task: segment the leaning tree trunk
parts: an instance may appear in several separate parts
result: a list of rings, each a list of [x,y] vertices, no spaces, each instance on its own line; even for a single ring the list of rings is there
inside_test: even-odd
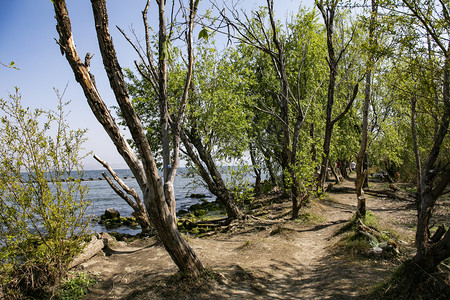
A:
[[[340,181],[339,176],[337,170],[338,169],[334,166],[335,164],[333,163],[330,165],[330,169],[335,179],[335,184],[339,184]]]
[[[210,191],[212,193],[216,196],[218,201],[225,207],[227,215],[229,219],[243,219],[245,215],[242,213],[237,205],[232,192],[227,187],[213,159],[210,154],[205,148],[195,129],[193,129],[189,132],[181,132],[181,138],[189,157],[196,166],[200,175]],[[194,151],[193,147],[197,150],[198,156]],[[203,162],[207,167],[203,166]]]
[[[93,9],[98,41],[103,60],[103,64],[113,91],[129,130],[139,152],[140,160],[120,131],[118,126],[101,97],[94,83],[93,76],[89,72],[87,64],[82,62],[75,48],[70,21],[65,0],[54,0],[55,17],[57,21],[57,30],[60,38],[58,42],[70,65],[77,81],[82,88],[93,113],[110,137],[117,149],[132,171],[143,193],[143,199],[151,220],[161,239],[166,249],[180,270],[198,276],[204,271],[203,265],[190,247],[178,231],[172,214],[166,202],[163,184],[163,180],[159,177],[156,165],[147,137],[138,117],[135,112],[130,100],[121,68],[118,62],[117,57],[108,28],[108,18],[105,0],[91,0]]]
[[[418,215],[418,219],[416,233],[416,244],[417,252],[413,260],[418,265],[427,272],[431,273],[436,271],[437,267],[442,261],[450,256],[450,229],[445,229],[444,225],[440,226],[433,235],[430,235],[430,222],[434,208],[437,196],[441,194],[450,181],[450,171],[447,171],[435,188],[432,190],[426,180],[430,178],[427,174],[423,174],[421,182],[421,191],[419,196]]]
[[[257,165],[257,163],[255,155],[255,151],[256,151],[252,143],[250,143],[249,146],[249,151],[252,164],[255,175],[254,193],[258,196],[261,192],[261,167]]]

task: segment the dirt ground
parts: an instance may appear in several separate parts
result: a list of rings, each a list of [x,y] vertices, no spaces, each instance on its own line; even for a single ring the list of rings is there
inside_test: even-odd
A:
[[[339,238],[333,234],[350,219],[356,210],[356,196],[349,190],[355,186],[353,182],[345,181],[335,187],[349,192],[329,193],[325,199],[315,201],[301,213],[307,212],[310,217],[306,220],[290,220],[290,203],[272,203],[259,209],[255,214],[258,218],[235,224],[231,231],[202,238],[187,237],[188,241],[202,261],[215,275],[216,280],[195,287],[171,285],[167,279],[178,270],[160,243],[151,238],[128,243],[118,242],[114,245],[113,250],[106,254],[101,253],[82,265],[84,272],[96,274],[98,282],[89,292],[85,299],[288,299],[365,299],[373,287],[387,278],[400,263],[400,259],[389,260],[371,259],[350,259],[347,254],[329,250]],[[398,233],[402,253],[407,256],[413,253],[415,211],[412,200],[405,197],[404,200],[368,195],[367,208],[379,217],[381,225]],[[266,196],[265,202],[270,202],[270,197]]]

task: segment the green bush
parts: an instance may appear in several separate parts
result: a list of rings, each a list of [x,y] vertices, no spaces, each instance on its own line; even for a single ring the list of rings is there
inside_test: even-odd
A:
[[[88,230],[89,220],[85,214],[89,204],[85,199],[88,191],[86,187],[82,185],[81,146],[84,141],[85,130],[72,131],[68,127],[63,109],[65,105],[58,94],[59,104],[57,111],[30,110],[21,106],[20,97],[16,89],[16,94],[10,96],[7,101],[0,99],[0,142],[2,146],[0,152],[0,257],[2,263],[0,269],[0,285],[6,295],[20,297],[30,295],[41,297],[53,293],[54,288],[66,272],[68,264],[80,250],[84,237]]]
[[[253,200],[254,192],[252,183],[250,181],[248,174],[250,174],[250,166],[246,165],[238,165],[240,166],[228,167],[227,174],[226,184],[227,186],[233,194],[235,200],[238,205],[243,208],[251,204]]]

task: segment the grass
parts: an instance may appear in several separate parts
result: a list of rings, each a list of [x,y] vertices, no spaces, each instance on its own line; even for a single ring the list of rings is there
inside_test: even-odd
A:
[[[309,225],[317,225],[326,222],[326,218],[323,217],[318,215],[306,212],[300,215],[299,215],[298,219],[295,220],[296,223],[299,224],[301,223]]]

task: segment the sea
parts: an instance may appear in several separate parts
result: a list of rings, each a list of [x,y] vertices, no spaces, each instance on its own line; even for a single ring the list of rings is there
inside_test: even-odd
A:
[[[88,212],[92,217],[92,229],[96,232],[102,232],[115,231],[120,233],[133,235],[139,233],[141,229],[133,229],[125,226],[109,230],[97,221],[107,208],[113,208],[119,211],[121,216],[126,217],[131,216],[133,209],[119,196],[114,192],[102,175],[105,170],[85,170],[83,178],[83,184],[89,188],[87,199],[91,202],[91,206]],[[186,168],[179,168],[174,183],[174,187],[176,202],[176,208],[178,212],[181,209],[187,210],[192,205],[200,202],[201,199],[189,197],[193,194],[204,194],[207,201],[215,201],[216,197],[203,185],[201,179],[195,176],[188,176],[188,172]],[[122,180],[131,188],[135,189],[142,199],[142,194],[138,185],[132,173],[129,169],[116,169],[115,171]]]

